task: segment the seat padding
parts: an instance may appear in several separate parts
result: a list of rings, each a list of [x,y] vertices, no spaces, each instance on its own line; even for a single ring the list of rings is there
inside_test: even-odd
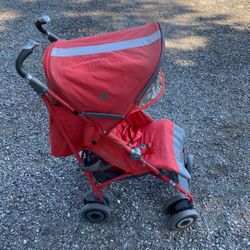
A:
[[[146,125],[138,127],[139,126],[133,126],[125,121],[116,127],[115,134],[129,145],[133,147],[140,147],[142,151],[143,158],[148,161],[156,167],[162,169],[175,172],[181,175],[186,178],[190,179],[191,177],[185,167],[184,162],[184,157],[183,155],[185,139],[185,133],[183,129],[176,125],[170,120],[164,119],[150,122]]]

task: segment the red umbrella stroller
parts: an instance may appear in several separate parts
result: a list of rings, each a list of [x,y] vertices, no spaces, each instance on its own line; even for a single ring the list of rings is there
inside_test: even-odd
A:
[[[38,44],[31,40],[21,51],[16,61],[17,72],[28,81],[31,86],[43,100],[48,109],[49,117],[51,151],[53,156],[60,157],[74,155],[82,172],[88,180],[92,188],[91,192],[86,193],[84,198],[83,215],[86,220],[93,222],[99,222],[106,221],[110,215],[110,198],[102,190],[113,182],[128,177],[149,174],[171,185],[181,193],[166,201],[164,208],[166,213],[170,215],[170,224],[173,229],[183,229],[193,224],[199,216],[194,208],[193,197],[190,193],[189,186],[190,175],[192,166],[192,156],[188,154],[184,146],[185,134],[183,130],[168,119],[154,120],[147,114],[143,110],[157,100],[163,91],[164,77],[161,66],[164,55],[164,42],[161,28],[158,23],[151,23],[140,27],[71,40],[63,40],[45,29],[43,25],[49,22],[49,17],[43,15],[36,23],[37,28],[53,43],[46,48],[43,59],[44,70],[48,81],[48,86],[32,76],[23,69],[23,62],[33,51]]]

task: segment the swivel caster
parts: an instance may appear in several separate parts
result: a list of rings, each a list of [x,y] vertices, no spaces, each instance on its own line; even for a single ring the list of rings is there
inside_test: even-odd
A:
[[[183,194],[179,194],[170,198],[165,202],[163,206],[164,210],[164,212],[168,214],[169,215],[173,214],[175,212],[176,208],[176,207],[179,203],[179,206],[184,204],[189,206],[189,201],[188,197],[187,197]]]
[[[170,227],[174,230],[181,230],[185,229],[189,227],[196,222],[198,218],[198,214],[196,210],[194,209],[187,209],[171,215],[169,221]]]
[[[92,191],[88,191],[90,192],[85,193],[84,198],[84,204],[87,205],[85,204],[95,203],[99,203],[109,206],[110,204],[110,197],[107,193],[101,192],[104,198],[104,201],[102,202],[100,202],[98,198],[94,192]]]
[[[104,200],[103,202],[99,201],[99,200],[94,192],[90,191],[91,192],[87,192],[84,196],[84,204],[82,212],[83,218],[90,222],[94,223],[98,223],[107,221],[108,220],[110,216],[111,210],[109,206],[110,204],[110,200],[109,195],[103,192],[102,193]]]
[[[83,217],[88,221],[94,223],[98,223],[107,221],[110,217],[110,208],[106,205],[99,203],[91,203],[84,205],[82,212]]]
[[[170,227],[174,230],[181,230],[185,229],[189,227],[196,222],[198,218],[198,214],[196,210],[194,209],[193,204],[190,203],[188,197],[182,194],[179,194],[167,200],[164,205],[164,211],[169,215],[170,215],[169,221]]]

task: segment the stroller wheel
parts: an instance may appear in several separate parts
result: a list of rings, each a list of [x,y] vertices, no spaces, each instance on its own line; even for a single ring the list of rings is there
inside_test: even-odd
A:
[[[95,223],[104,222],[108,220],[110,216],[110,208],[107,206],[103,204],[99,203],[92,203],[84,205],[82,213],[84,218],[90,222]]]
[[[185,167],[186,167],[186,168],[191,175],[192,172],[194,162],[193,164],[193,162],[194,156],[192,155],[188,155],[187,159],[187,163]]]
[[[97,203],[104,204],[102,203],[100,202],[96,195],[93,191],[88,191],[90,192],[85,193],[84,198],[84,204]],[[111,200],[110,196],[106,193],[105,192],[101,192],[104,198],[104,203],[105,205],[109,206],[110,204],[110,200]]]
[[[171,215],[169,222],[172,229],[175,230],[182,230],[187,228],[196,222],[198,218],[198,214],[196,210],[194,209],[188,209],[181,211],[175,214]]]
[[[176,208],[177,210],[179,206],[180,208],[180,205],[184,205],[184,204],[181,203],[188,203],[189,199],[184,195],[183,194],[179,194],[170,198],[165,202],[163,206],[164,210],[167,214],[172,214],[176,212]],[[185,206],[185,208],[183,207],[185,210],[186,206]]]

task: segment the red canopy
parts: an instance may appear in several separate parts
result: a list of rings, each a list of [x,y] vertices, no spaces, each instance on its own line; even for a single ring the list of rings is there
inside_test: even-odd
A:
[[[46,49],[43,61],[46,75],[51,86],[58,94],[78,111],[83,112],[116,114],[126,116],[139,102],[148,90],[153,82],[157,77],[163,49],[162,34],[160,27],[158,23],[151,23],[140,27],[87,37],[69,40],[59,40],[53,43]]]

